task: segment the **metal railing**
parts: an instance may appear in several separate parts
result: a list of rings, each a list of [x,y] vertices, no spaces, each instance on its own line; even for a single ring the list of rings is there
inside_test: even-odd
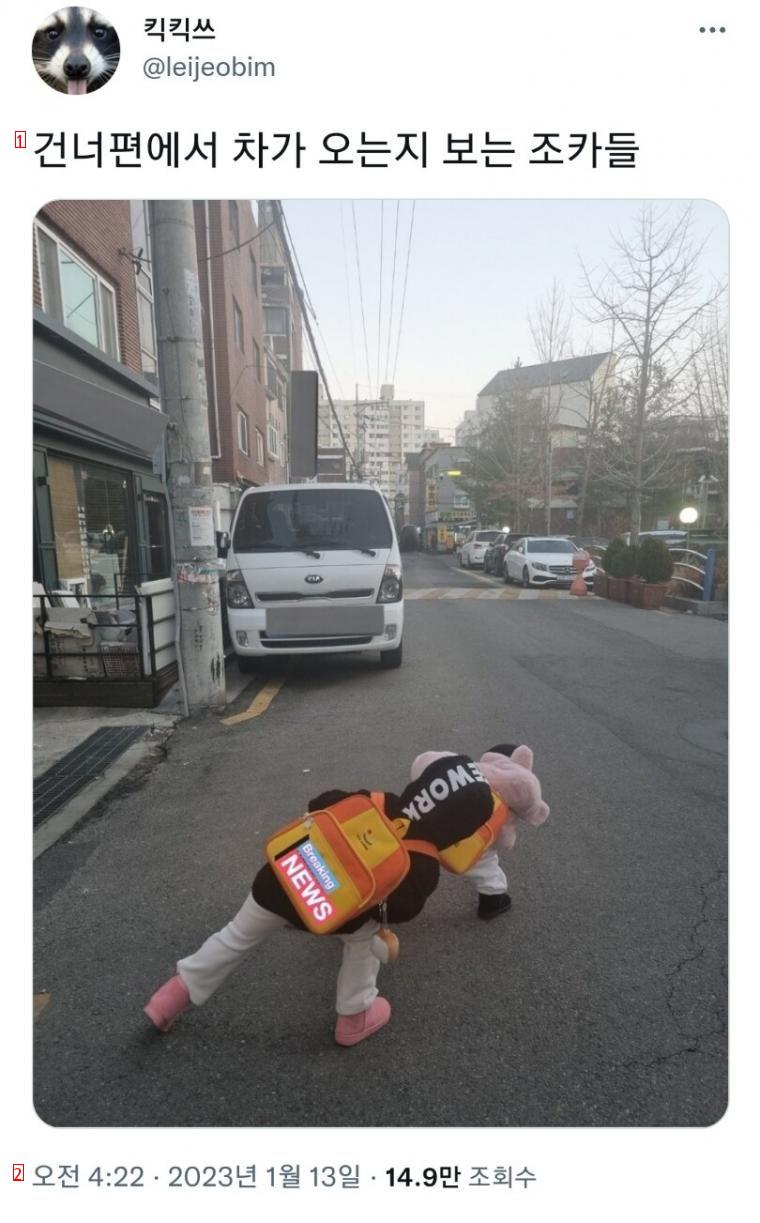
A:
[[[80,590],[76,593],[66,590],[33,593],[34,679],[58,682],[131,682],[151,679],[176,658],[173,627],[175,616],[172,582],[145,583],[155,589],[143,593],[138,585],[129,592],[94,593]],[[160,600],[164,604],[158,615],[154,603]]]
[[[714,595],[716,553],[715,549],[709,549],[706,554],[689,547],[668,547],[674,559],[674,567],[671,581],[680,581],[696,592],[702,601],[710,601]],[[676,554],[681,555],[684,559],[677,559]]]

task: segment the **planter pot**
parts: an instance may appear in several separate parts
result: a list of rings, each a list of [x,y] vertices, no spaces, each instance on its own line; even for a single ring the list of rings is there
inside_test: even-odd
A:
[[[630,578],[628,582],[628,600],[631,605],[647,610],[657,610],[662,607],[665,596],[669,588],[667,583],[649,583],[639,578]]]
[[[647,610],[659,610],[663,605],[664,599],[668,591],[668,583],[643,583],[642,596],[642,607]]]
[[[629,579],[614,577],[608,574],[608,598],[623,603],[628,601],[628,585]]]
[[[598,570],[594,576],[593,591],[594,595],[605,598],[608,598],[608,585],[609,581],[608,576],[604,571]]]

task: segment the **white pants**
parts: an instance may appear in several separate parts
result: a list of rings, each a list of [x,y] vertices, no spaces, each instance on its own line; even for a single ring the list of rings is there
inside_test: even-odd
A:
[[[474,883],[479,894],[492,895],[507,893],[508,888],[507,877],[500,864],[497,846],[492,846],[482,856],[474,866],[464,873],[462,877]]]
[[[266,938],[290,925],[285,919],[261,907],[249,894],[240,910],[228,925],[208,938],[196,953],[177,962],[177,971],[188,990],[192,1002],[196,1005],[204,1003],[253,949]],[[352,1015],[366,1011],[378,994],[376,983],[380,963],[371,950],[371,941],[379,926],[377,922],[369,921],[352,934],[337,935],[343,945],[343,954],[337,982],[336,1011],[341,1015]]]

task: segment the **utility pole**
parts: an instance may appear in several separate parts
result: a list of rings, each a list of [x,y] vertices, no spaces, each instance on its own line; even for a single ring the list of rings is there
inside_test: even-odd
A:
[[[225,704],[225,683],[218,565],[213,508],[213,485],[199,284],[192,201],[159,200],[152,203],[152,247],[159,364],[163,405],[169,418],[166,439],[166,458],[175,569],[175,585],[179,630],[179,667],[188,712]]]

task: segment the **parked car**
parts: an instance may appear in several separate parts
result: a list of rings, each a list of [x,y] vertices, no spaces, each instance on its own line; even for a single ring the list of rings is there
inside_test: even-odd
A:
[[[231,640],[241,669],[249,669],[257,659],[276,655],[353,652],[378,649],[382,666],[389,668],[401,666],[404,603],[400,554],[391,512],[381,493],[371,485],[326,483],[252,487],[244,491],[235,514],[227,556],[226,595]]]
[[[671,529],[667,530],[639,531],[639,540],[646,538],[659,538],[663,540],[667,546],[677,546],[680,544],[685,544],[687,539],[687,531],[678,529]],[[631,543],[631,532],[625,532],[621,537],[627,545]]]
[[[575,570],[572,563],[573,557],[583,551],[567,538],[559,537],[522,537],[505,555],[504,582],[519,582],[524,587],[539,586],[570,586],[575,576]],[[596,567],[593,561],[589,561],[583,572],[584,579],[590,587],[593,583]]]
[[[460,556],[460,566],[464,568],[483,567],[484,558],[487,548],[496,538],[501,533],[497,530],[475,530],[468,535],[461,549]]]
[[[522,537],[519,533],[511,532],[501,532],[488,547],[484,556],[484,573],[490,573],[497,577],[504,577],[504,557],[509,548]]]

